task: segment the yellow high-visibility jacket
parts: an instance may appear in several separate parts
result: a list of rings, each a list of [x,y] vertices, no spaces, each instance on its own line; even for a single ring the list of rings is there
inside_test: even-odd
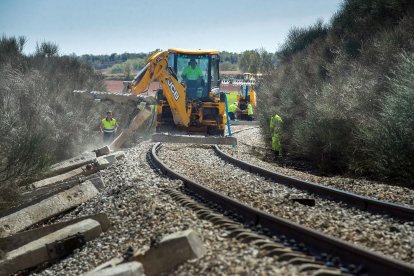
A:
[[[102,123],[101,125],[103,129],[104,132],[114,132],[117,124],[115,118],[112,118],[109,122],[105,117],[103,120],[102,118]]]
[[[251,104],[249,102],[247,109],[248,107],[248,115],[253,115],[253,108]]]
[[[228,109],[228,112],[234,113],[236,111],[237,107],[234,103],[230,105]]]
[[[275,116],[271,117],[270,124],[270,128],[272,135],[272,150],[280,153],[281,151],[281,146],[280,139],[282,135],[282,126],[283,122],[280,116],[276,114]]]

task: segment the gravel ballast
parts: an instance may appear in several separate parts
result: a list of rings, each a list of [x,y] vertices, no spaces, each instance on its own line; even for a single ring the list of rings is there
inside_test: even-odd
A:
[[[111,228],[100,236],[66,258],[48,267],[44,267],[31,272],[35,275],[79,275],[92,269],[102,263],[116,257],[120,257],[130,246],[137,250],[142,250],[150,246],[164,235],[178,231],[191,228],[200,233],[207,251],[206,255],[197,260],[192,260],[180,266],[171,274],[188,275],[215,274],[225,273],[230,274],[271,274],[298,275],[297,267],[277,262],[275,258],[258,256],[258,248],[238,241],[229,237],[229,232],[214,225],[207,221],[199,219],[193,211],[177,203],[167,194],[163,192],[163,188],[178,188],[182,187],[182,182],[161,177],[152,170],[146,161],[146,154],[153,144],[145,141],[138,146],[126,151],[126,158],[101,171],[106,186],[102,193],[55,221],[61,221],[94,213],[105,212],[111,221]]]
[[[349,208],[344,205],[331,201],[324,200],[299,190],[276,184],[261,177],[247,172],[225,162],[216,155],[210,146],[196,145],[165,144],[159,152],[160,158],[171,168],[212,189],[251,206],[341,239],[363,246],[375,251],[403,261],[414,263],[414,251],[412,245],[414,241],[414,226],[412,222],[400,222],[380,215],[376,215],[358,210]],[[317,204],[313,207],[303,205],[292,201],[293,198],[314,198]]]
[[[347,191],[361,195],[408,206],[414,207],[414,190],[404,187],[390,185],[379,182],[363,179],[359,179],[337,176],[326,177],[322,176],[317,176],[312,174],[281,166],[279,166],[275,163],[271,163],[263,161],[264,155],[272,153],[268,144],[264,142],[262,131],[259,127],[236,126],[232,126],[232,131],[241,131],[234,134],[238,141],[238,146],[234,148],[226,146],[219,146],[223,151],[239,159],[256,165],[275,172],[305,180],[315,183]]]
[[[142,250],[148,248],[161,237],[170,233],[191,228],[200,233],[207,251],[201,259],[188,261],[170,274],[175,275],[235,274],[254,275],[298,275],[298,267],[281,262],[277,262],[275,258],[261,256],[257,247],[241,242],[229,237],[229,232],[205,220],[200,220],[191,209],[182,206],[164,192],[165,188],[182,189],[182,182],[162,177],[152,170],[146,160],[146,155],[154,143],[142,142],[132,149],[126,149],[126,158],[115,163],[101,172],[104,182],[104,190],[95,197],[71,211],[49,222],[57,222],[96,213],[105,212],[111,221],[112,227],[98,238],[90,242],[67,257],[54,263],[30,272],[35,275],[79,275],[115,257],[120,257],[130,246],[137,250]],[[360,245],[366,246],[370,249],[410,263],[414,263],[414,227],[412,223],[403,223],[384,217],[346,208],[337,203],[321,200],[303,192],[278,185],[246,172],[224,162],[216,156],[210,146],[175,144],[165,144],[159,154],[168,165],[216,190],[255,207]],[[237,126],[232,130],[249,129],[235,134],[239,141],[238,147],[221,146],[220,148],[238,158],[262,167],[288,175],[360,194],[394,202],[413,206],[414,191],[405,188],[395,187],[369,181],[338,177],[321,177],[268,163],[261,159],[269,150],[262,138],[259,127]],[[295,197],[302,198],[315,198],[316,207],[303,206],[290,200]]]

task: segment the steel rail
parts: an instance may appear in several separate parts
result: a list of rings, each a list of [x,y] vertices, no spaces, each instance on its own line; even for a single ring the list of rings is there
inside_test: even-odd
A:
[[[395,218],[411,221],[414,221],[414,208],[380,200],[363,196],[337,189],[302,180],[262,168],[244,161],[238,159],[224,152],[215,144],[214,149],[217,155],[224,160],[249,172],[258,174],[266,178],[271,179],[277,183],[292,187],[312,193],[326,199],[343,202],[351,206],[362,210],[380,214],[385,214]]]
[[[305,243],[309,253],[315,256],[320,256],[326,254],[339,257],[341,263],[341,267],[347,267],[351,265],[361,265],[363,268],[363,273],[370,275],[414,275],[414,266],[409,264],[389,257],[374,253],[345,241],[325,235],[319,232],[284,219],[264,212],[246,205],[238,201],[205,187],[182,175],[168,167],[157,157],[157,152],[161,147],[162,143],[156,143],[152,148],[150,154],[152,162],[162,173],[172,178],[182,180],[186,190],[199,196],[214,204],[218,205],[224,210],[237,214],[244,223],[251,224],[267,228],[272,234],[280,236],[283,235],[296,241]]]

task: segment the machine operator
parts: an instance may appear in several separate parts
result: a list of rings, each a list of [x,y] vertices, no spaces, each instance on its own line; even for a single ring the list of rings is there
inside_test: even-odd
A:
[[[196,60],[193,58],[191,58],[188,66],[184,68],[183,72],[182,73],[182,77],[187,87],[187,96],[190,98],[196,98],[197,96],[197,88],[201,87],[203,84],[203,73],[199,66],[197,64]]]

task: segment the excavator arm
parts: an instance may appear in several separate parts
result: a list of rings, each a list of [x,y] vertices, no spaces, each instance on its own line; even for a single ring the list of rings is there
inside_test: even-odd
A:
[[[165,97],[171,109],[173,116],[174,124],[187,127],[190,121],[191,109],[186,103],[186,94],[185,87],[180,83],[179,83],[175,74],[172,69],[168,65],[168,52],[157,52],[150,57],[146,66],[140,71],[129,85],[128,92],[138,95],[146,91],[151,82],[157,79],[159,80],[163,89]]]
[[[218,50],[196,50],[168,49],[170,50],[157,52],[148,58],[147,63],[131,82],[124,82],[124,90],[120,93],[113,93],[94,91],[89,93],[85,90],[74,90],[80,95],[87,96],[99,101],[106,100],[123,103],[127,102],[140,103],[144,101],[148,103],[152,102],[154,98],[145,95],[153,81],[158,80],[162,88],[162,99],[158,99],[156,107],[151,114],[148,108],[141,108],[140,112],[136,114],[120,135],[109,145],[109,149],[121,148],[125,141],[137,130],[145,125],[151,118],[155,118],[155,127],[170,124],[171,116],[176,126],[180,126],[180,130],[186,129],[190,132],[199,132],[213,135],[209,137],[196,138],[192,136],[187,136],[159,133],[152,136],[153,141],[164,142],[198,143],[207,144],[223,144],[234,145],[238,143],[235,137],[224,137],[224,125],[226,121],[225,101],[209,92],[208,100],[200,98],[194,99],[187,98],[186,88],[178,79],[175,72],[170,66],[176,67],[178,64],[169,64],[169,56],[174,53],[174,62],[177,62],[177,56],[182,58],[184,62],[194,56],[200,59],[204,59],[206,73],[212,73],[207,81],[212,81],[215,73],[218,81]],[[210,82],[205,88],[211,89]]]

